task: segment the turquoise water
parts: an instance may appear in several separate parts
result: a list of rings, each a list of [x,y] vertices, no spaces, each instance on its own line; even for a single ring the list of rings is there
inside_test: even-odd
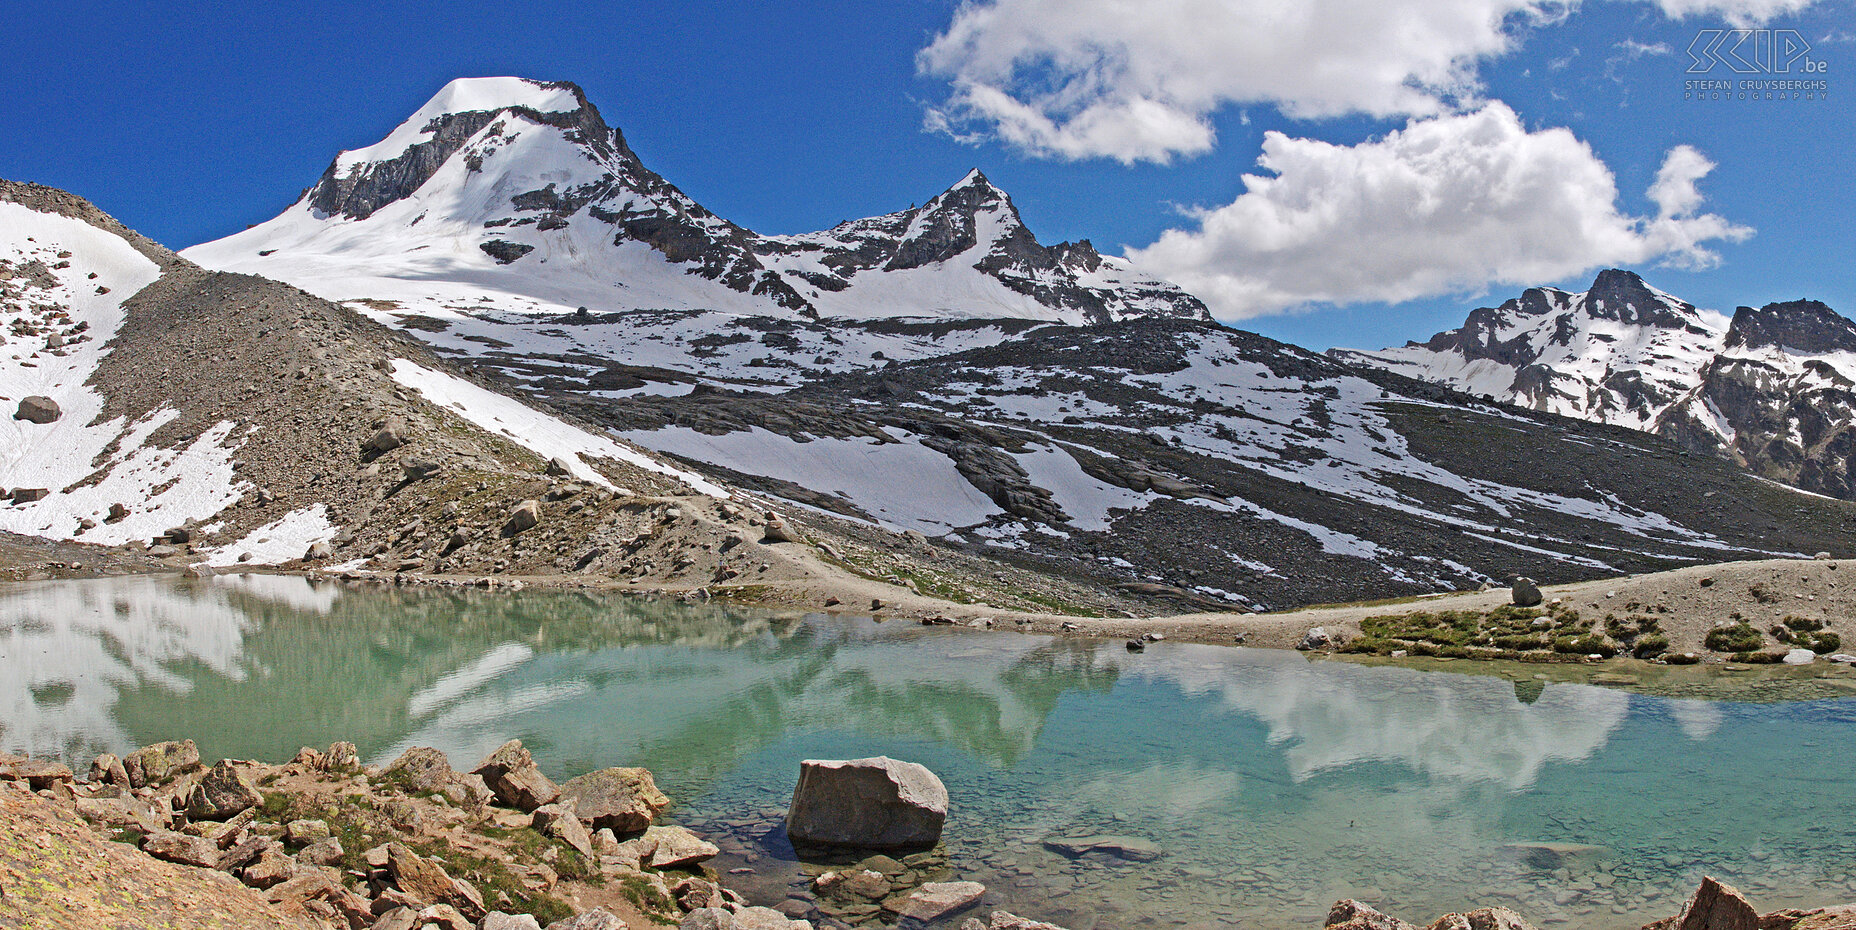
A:
[[[509,594],[362,588],[255,574],[196,583],[135,579],[14,586],[0,591],[0,749],[86,760],[95,753],[190,735],[207,755],[284,760],[299,747],[350,738],[376,763],[416,744],[440,747],[465,768],[506,739],[520,737],[555,777],[615,764],[648,766],[678,805],[671,815],[720,841],[736,884],[772,904],[803,879],[777,827],[801,758],[889,755],[930,765],[950,788],[947,850],[960,873],[989,885],[993,903],[1079,929],[1151,926],[1313,927],[1336,897],[1358,896],[1417,922],[1477,904],[1507,903],[1546,927],[1632,927],[1675,911],[1704,871],[1738,883],[1762,909],[1856,899],[1856,699],[1747,704],[1659,698],[1570,683],[1522,687],[1496,677],[1313,660],[1298,653],[1161,643],[1130,655],[1119,644],[823,617],[740,615],[713,608],[551,592]],[[1091,834],[1138,837],[1163,847],[1159,860],[1067,859],[1043,848],[1044,838]],[[1598,845],[1557,869],[1508,845],[1546,842]]]

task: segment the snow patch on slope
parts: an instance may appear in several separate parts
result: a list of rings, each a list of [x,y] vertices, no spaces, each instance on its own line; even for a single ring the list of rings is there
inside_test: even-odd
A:
[[[1071,526],[1084,531],[1105,531],[1110,528],[1113,510],[1127,511],[1145,507],[1164,496],[1153,492],[1138,492],[1109,484],[1087,474],[1072,456],[1061,447],[1039,447],[1011,455],[1026,472],[1032,484],[1051,492],[1052,498],[1070,519]]]
[[[638,430],[625,432],[624,437],[648,448],[742,472],[787,481],[820,493],[836,495],[875,517],[880,524],[895,531],[914,529],[934,537],[982,523],[1003,511],[958,473],[952,461],[908,434],[891,431],[897,442],[821,437],[801,441],[760,428],[714,435],[679,426],[653,430]]]
[[[320,503],[291,512],[277,520],[253,530],[240,540],[212,550],[207,559],[208,564],[215,566],[229,566],[241,563],[240,555],[249,555],[244,564],[271,565],[302,558],[308,547],[314,543],[333,539],[338,529],[329,521],[327,506]]]
[[[392,375],[397,382],[415,390],[432,403],[451,410],[482,430],[507,438],[546,459],[564,459],[574,477],[613,490],[615,486],[587,463],[587,459],[607,458],[626,463],[679,480],[701,494],[724,498],[731,496],[725,489],[695,474],[665,464],[605,436],[597,435],[505,396],[485,389],[460,378],[430,369],[404,359],[394,359]]]
[[[234,424],[221,422],[177,450],[146,445],[152,434],[179,414],[170,408],[156,411],[131,424],[120,417],[97,423],[105,399],[88,384],[124,320],[123,301],[159,277],[159,267],[120,237],[78,219],[36,211],[15,203],[0,202],[0,257],[18,268],[36,260],[58,283],[42,290],[23,275],[12,280],[24,295],[0,307],[0,319],[6,323],[0,353],[0,401],[10,409],[24,396],[47,395],[60,406],[62,417],[47,425],[0,417],[0,487],[41,488],[50,492],[43,500],[0,508],[0,531],[112,545],[152,537],[187,521],[211,517],[239,498],[244,488],[233,473]],[[118,522],[106,522],[111,504],[128,505],[130,514]],[[47,343],[51,330],[62,334],[66,344],[53,350]],[[64,308],[47,314],[32,308],[42,304]],[[87,519],[98,525],[86,532],[80,523]]]

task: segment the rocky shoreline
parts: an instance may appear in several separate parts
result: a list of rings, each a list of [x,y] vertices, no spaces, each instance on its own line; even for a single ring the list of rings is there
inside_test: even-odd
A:
[[[1644,924],[1640,930],[1849,930],[1856,927],[1856,903],[1811,909],[1787,909],[1761,914],[1738,889],[1710,877],[1706,877],[1680,913]],[[1504,907],[1483,907],[1463,913],[1445,914],[1424,928],[1383,913],[1360,901],[1348,899],[1337,902],[1326,917],[1325,930],[1537,930],[1521,914]]]
[[[100,755],[81,776],[63,763],[0,755],[0,925],[46,930],[123,925],[161,914],[160,926],[361,930],[617,930],[665,925],[687,930],[787,930],[957,927],[961,930],[1064,930],[993,906],[984,920],[974,914],[997,902],[979,882],[957,880],[938,841],[947,799],[938,779],[922,767],[883,758],[806,764],[793,805],[801,833],[829,832],[833,840],[905,836],[909,846],[886,853],[848,843],[810,849],[802,859],[820,864],[775,907],[757,906],[728,886],[729,878],[708,864],[722,849],[684,826],[657,822],[670,803],[643,768],[606,768],[555,784],[518,741],[509,741],[467,772],[454,771],[439,750],[414,746],[386,765],[364,766],[351,742],[304,750],[283,764],[227,759],[206,766],[192,740],[145,746],[126,756]],[[1681,913],[1642,924],[1642,930],[1856,930],[1856,904],[1761,913],[1734,887],[1706,877]],[[1330,908],[1324,930],[1537,930],[1523,915],[1502,906],[1446,914],[1422,928],[1349,898]]]
[[[192,739],[145,746],[123,757],[99,755],[82,776],[63,763],[0,754],[0,926],[43,928],[110,926],[107,904],[85,900],[96,889],[77,887],[100,873],[72,864],[105,859],[96,849],[67,856],[10,856],[29,841],[48,851],[57,843],[34,822],[86,824],[116,861],[104,874],[136,873],[160,886],[152,894],[163,899],[219,898],[232,888],[271,922],[254,924],[366,930],[613,930],[658,925],[704,930],[806,930],[860,926],[922,927],[974,909],[987,890],[977,882],[953,881],[944,851],[934,847],[947,804],[942,790],[938,813],[912,799],[902,805],[927,817],[910,844],[889,854],[841,843],[820,857],[843,864],[816,873],[777,907],[753,906],[707,863],[721,849],[685,827],[656,822],[670,803],[644,768],[605,768],[555,784],[518,740],[508,742],[467,772],[453,771],[442,751],[415,746],[384,766],[364,766],[352,742],[304,750],[283,764],[227,759],[206,766]],[[869,785],[828,791],[810,804],[813,820],[855,825],[844,804],[876,805]],[[990,930],[1040,930],[1051,926],[995,910],[985,925]],[[830,764],[854,770],[865,762],[918,771],[938,787],[927,769],[886,759]],[[917,776],[904,771],[902,798],[915,798]],[[172,926],[220,926],[179,913]],[[874,823],[896,823],[894,810],[875,812]]]

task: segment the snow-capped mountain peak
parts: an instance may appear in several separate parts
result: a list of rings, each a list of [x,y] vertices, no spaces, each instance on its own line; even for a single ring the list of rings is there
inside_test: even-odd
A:
[[[272,221],[185,253],[201,265],[276,277],[333,300],[358,300],[441,318],[461,313],[543,315],[672,309],[791,318],[1014,318],[1085,324],[1135,316],[1209,318],[1204,305],[1176,287],[1096,254],[1087,242],[1041,246],[1008,196],[976,169],[921,206],[798,236],[763,236],[718,217],[647,168],[575,84],[475,77],[452,82],[379,143],[339,155],[297,204]]]
[[[1856,497],[1846,449],[1856,440],[1856,325],[1819,302],[1805,300],[1739,308],[1731,319],[1654,288],[1629,271],[1606,270],[1582,293],[1535,287],[1496,307],[1473,310],[1459,329],[1439,333],[1426,342],[1373,352],[1334,350],[1329,354],[1530,408],[1652,432],[1697,451],[1725,456],[1764,476],[1837,497]]]
[[[1723,346],[1728,319],[1651,287],[1633,272],[1613,269],[1600,272],[1586,292],[1575,293],[1553,288],[1532,288],[1498,306],[1474,309],[1460,329],[1438,333],[1428,341],[1375,352],[1333,351],[1334,356],[1445,384],[1464,391],[1559,414],[1643,429],[1695,387],[1699,367]]]

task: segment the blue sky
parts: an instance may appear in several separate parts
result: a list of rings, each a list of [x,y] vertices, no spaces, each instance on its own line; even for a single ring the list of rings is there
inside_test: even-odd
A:
[[[1042,241],[1090,237],[1105,253],[1147,248],[1172,229],[1172,244],[1143,253],[1144,263],[1220,295],[1213,303],[1241,326],[1314,348],[1394,344],[1459,324],[1466,309],[1517,293],[1523,282],[1583,287],[1597,265],[1627,264],[1664,289],[1718,310],[1810,295],[1856,313],[1856,9],[1853,0],[1603,0],[1569,8],[1526,0],[1388,0],[1358,8],[1328,0],[1334,25],[1305,21],[1293,42],[1247,23],[1262,0],[1153,0],[1149,43],[1125,45],[1126,6],[1095,0],[1052,18],[1046,0],[892,3],[758,2],[350,4],[61,4],[17,9],[0,41],[0,105],[14,130],[0,153],[0,176],[72,189],[141,231],[177,249],[271,218],[317,178],[337,151],[372,144],[454,76],[501,74],[576,81],[652,167],[719,214],[766,233],[800,232],[926,200],[977,165],[1010,194]],[[1822,67],[1829,92],[1824,100],[1683,101],[1690,41],[1729,22],[1797,31]],[[1507,11],[1497,33],[1389,29],[1360,46],[1358,12],[1404,5],[1430,17]],[[1536,185],[1563,173],[1585,185],[1576,193],[1546,190],[1490,207],[1482,164],[1512,158]],[[1282,134],[1267,151],[1284,173],[1273,195],[1243,196],[1272,130]],[[1648,193],[1665,167],[1676,174],[1677,224],[1653,225],[1666,206]],[[1108,114],[1160,112],[1164,118],[1084,131],[1092,101]],[[1445,203],[1421,218],[1401,185],[1412,171]],[[1540,220],[1534,196],[1605,228]],[[1230,68],[1225,58],[1259,59],[1281,45],[1287,65]],[[1403,85],[1358,77],[1386,67],[1416,69]],[[1303,233],[1263,234],[1259,217],[1286,218]],[[1682,173],[1681,146],[1714,167]],[[929,113],[947,115],[951,132],[924,129]],[[1602,172],[1615,180],[1615,200],[1602,202]],[[961,96],[960,88],[991,88],[1003,97]],[[1106,40],[1108,58],[1078,61]],[[1036,113],[1013,132],[1019,107]],[[1197,213],[1220,209],[1225,228]]]

